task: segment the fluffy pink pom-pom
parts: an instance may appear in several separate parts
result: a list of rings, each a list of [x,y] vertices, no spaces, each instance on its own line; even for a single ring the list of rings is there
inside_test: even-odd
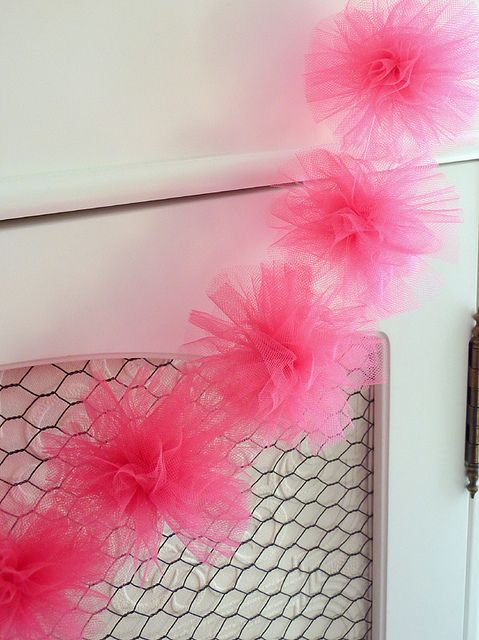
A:
[[[189,380],[178,382],[172,391],[164,388],[161,370],[147,380],[145,371],[140,370],[127,389],[114,389],[106,380],[100,380],[84,402],[86,413],[84,420],[69,427],[72,432],[70,436],[46,436],[45,446],[54,457],[50,462],[52,480],[62,478],[62,491],[75,497],[70,512],[75,519],[94,528],[99,525],[105,529],[110,556],[119,557],[131,552],[138,561],[155,561],[166,522],[200,561],[211,561],[219,554],[230,557],[239,544],[247,526],[249,515],[244,485],[237,477],[238,469],[229,455],[232,444],[222,435],[227,417],[197,400]]]
[[[424,276],[430,275],[422,256],[436,253],[444,247],[453,223],[460,222],[456,191],[446,183],[435,163],[416,160],[397,166],[378,168],[371,162],[356,160],[347,155],[337,155],[320,149],[298,155],[301,171],[307,177],[302,184],[285,192],[276,202],[273,212],[276,217],[287,223],[285,227],[289,231],[275,244],[286,249],[290,258],[294,256],[310,261],[321,275],[329,274],[345,301],[361,302],[374,309],[374,313],[381,316],[416,306],[415,295]]]
[[[360,308],[333,308],[329,306],[330,296],[313,290],[313,271],[306,266],[274,264],[264,265],[243,282],[234,282],[227,276],[221,277],[208,295],[225,317],[219,319],[205,312],[192,311],[191,322],[210,335],[189,344],[189,348],[203,355],[196,363],[198,375],[202,378],[206,389],[215,391],[229,410],[258,424],[268,440],[279,437],[294,444],[306,434],[315,449],[342,437],[344,429],[351,423],[346,389],[381,381],[380,343],[374,335],[357,331]]]
[[[349,2],[343,11],[321,22],[314,32],[311,47],[306,59],[306,95],[317,121],[334,116],[337,122],[336,133],[341,139],[345,150],[354,154],[367,152],[369,157],[386,157],[398,152],[414,155],[435,144],[447,142],[469,127],[479,103],[479,12],[474,2],[465,0],[399,0],[391,6],[369,0],[365,2]]]
[[[77,640],[83,637],[83,633],[93,614],[107,605],[107,599],[88,586],[103,579],[103,560],[93,539],[79,532],[67,519],[50,510],[40,516],[32,515],[18,520],[13,527],[6,526],[6,521],[2,520],[0,532],[0,639],[5,640],[49,640],[53,638],[64,640]]]

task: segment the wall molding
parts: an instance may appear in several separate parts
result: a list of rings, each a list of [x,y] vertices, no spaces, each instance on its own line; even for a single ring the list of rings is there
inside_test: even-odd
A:
[[[389,406],[390,396],[390,343],[386,333],[378,332],[383,341],[383,369],[384,379],[389,382],[374,386],[374,406],[373,410],[374,422],[374,440],[373,507],[373,558],[372,611],[372,640],[386,640],[387,626],[388,547],[389,531],[389,440],[390,418]]]
[[[295,150],[280,150],[259,153],[216,156],[150,163],[143,163],[93,168],[71,171],[15,176],[0,178],[0,220],[6,220],[65,212],[76,212],[104,207],[150,202],[182,197],[202,195],[291,183],[283,168],[294,155]],[[436,157],[441,165],[479,159],[479,131],[475,131],[468,138],[467,142],[445,151]]]

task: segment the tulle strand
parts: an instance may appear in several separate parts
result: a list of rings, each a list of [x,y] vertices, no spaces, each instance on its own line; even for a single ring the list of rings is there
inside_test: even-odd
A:
[[[165,387],[160,370],[148,379],[145,371],[139,370],[128,388],[119,388],[101,379],[83,402],[84,416],[77,423],[63,426],[70,434],[66,436],[47,435],[45,445],[52,457],[49,463],[51,480],[57,482],[60,478],[64,495],[73,495],[72,517],[95,531],[107,546],[109,554],[120,559],[129,552],[139,562],[156,562],[165,523],[175,532],[194,555],[201,561],[212,562],[219,555],[230,557],[241,541],[248,523],[249,511],[245,486],[230,455],[232,443],[223,436],[228,418],[222,413],[197,400],[194,389],[186,378],[177,382],[173,389]]]
[[[475,2],[467,0],[399,0],[391,5],[374,0],[350,1],[343,11],[321,22],[314,32],[309,52],[306,57],[306,96],[317,122],[331,117],[335,123],[335,133],[346,151],[355,155],[373,157],[393,157],[399,153],[410,157],[436,145],[450,141],[470,126],[479,104],[479,14]]]
[[[218,278],[208,295],[221,313],[221,317],[198,311],[192,311],[191,322],[208,335],[186,345],[189,350],[203,355],[196,361],[197,374],[203,381],[204,387],[218,396],[225,409],[249,422],[252,431],[259,426],[267,442],[280,438],[294,444],[307,434],[311,446],[316,449],[343,437],[345,428],[350,424],[347,390],[381,381],[381,344],[374,334],[359,330],[362,307],[333,307],[334,294],[315,291],[313,270],[307,266],[272,263],[261,267],[238,281],[227,275]]]
[[[339,156],[322,149],[297,155],[300,171],[305,177],[303,182],[284,192],[274,205],[273,215],[282,221],[286,234],[278,240],[275,246],[283,249],[287,260],[304,260],[310,263],[321,277],[330,278],[344,302],[365,304],[371,310],[370,315],[381,316],[414,308],[418,303],[418,294],[433,291],[436,284],[433,273],[424,260],[425,256],[447,254],[454,234],[455,224],[461,221],[455,189],[448,185],[435,162],[418,159],[398,165],[378,165],[366,160],[357,160],[345,154]]]

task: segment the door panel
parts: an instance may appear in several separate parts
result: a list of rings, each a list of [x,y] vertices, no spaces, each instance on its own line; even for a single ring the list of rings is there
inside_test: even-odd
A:
[[[172,353],[184,340],[189,308],[207,306],[205,290],[215,273],[232,264],[256,263],[266,256],[266,248],[276,233],[267,226],[266,213],[277,190],[264,189],[93,212],[81,216],[63,215],[28,221],[3,223],[0,238],[3,300],[9,302],[0,309],[3,338],[0,342],[0,360],[2,364],[91,353]],[[467,519],[467,496],[464,490],[463,447],[467,342],[475,303],[477,250],[478,162],[448,165],[443,168],[462,193],[465,223],[460,226],[456,261],[434,264],[443,279],[443,287],[416,311],[384,321],[382,328],[391,341],[391,392],[389,467],[384,471],[389,483],[387,534],[382,526],[382,555],[387,541],[387,640],[461,637],[464,619]],[[387,455],[383,453],[380,465],[387,465]],[[375,515],[386,524],[384,512]]]
[[[5,363],[64,357],[70,354],[176,352],[185,340],[188,314],[191,308],[204,308],[207,304],[206,289],[219,271],[235,264],[254,264],[265,258],[267,248],[276,233],[265,221],[276,189],[264,189],[138,206],[119,208],[75,215],[64,215],[3,223],[0,238],[0,258],[3,275],[1,285],[3,299],[9,302],[0,309],[1,329],[9,339],[0,341],[0,362]]]
[[[461,193],[464,221],[458,228],[457,258],[449,262],[434,261],[434,267],[442,278],[442,287],[416,311],[389,319],[381,325],[391,343],[388,561],[387,602],[387,640],[422,639],[452,640],[463,636],[466,563],[468,494],[465,490],[464,471],[464,438],[467,374],[467,346],[476,304],[479,164],[472,162],[443,166],[444,171]]]

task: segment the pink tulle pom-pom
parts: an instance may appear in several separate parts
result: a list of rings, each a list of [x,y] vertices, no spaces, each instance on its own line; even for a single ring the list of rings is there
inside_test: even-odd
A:
[[[315,449],[341,437],[350,420],[346,389],[377,382],[381,379],[380,342],[373,334],[356,331],[361,308],[334,308],[330,306],[331,296],[313,290],[313,271],[306,265],[272,264],[263,266],[242,282],[234,282],[227,275],[218,279],[209,296],[224,316],[220,319],[204,312],[192,311],[191,322],[210,335],[188,344],[189,349],[203,355],[195,363],[206,390],[214,390],[222,399],[223,407],[257,424],[268,440],[278,437],[294,444],[306,434]]]
[[[317,122],[333,116],[337,121],[336,133],[340,138],[346,151],[371,157],[390,157],[398,152],[415,155],[434,145],[449,141],[468,128],[479,103],[479,12],[474,2],[466,0],[398,0],[392,6],[372,0],[365,2],[349,2],[343,11],[321,22],[314,32],[310,50],[306,58],[306,96]]]
[[[289,257],[294,256],[311,262],[320,274],[329,274],[345,301],[361,302],[374,310],[373,314],[381,316],[416,306],[415,296],[420,286],[427,287],[426,276],[430,275],[422,256],[436,253],[445,247],[452,224],[460,222],[456,191],[446,183],[435,163],[417,160],[397,166],[379,168],[365,160],[357,160],[347,155],[337,155],[320,149],[298,155],[301,172],[306,177],[303,183],[287,191],[277,200],[273,212],[276,217],[284,221],[288,232],[275,244],[286,249]]]
[[[104,568],[102,558],[93,539],[78,530],[64,517],[51,510],[39,516],[34,514],[17,520],[13,527],[6,524],[6,518],[2,518],[0,529],[0,639],[5,640],[77,640],[84,637],[84,631],[94,614],[107,605],[107,599],[89,586],[102,580]]]
[[[46,436],[45,446],[54,457],[49,461],[51,479],[57,482],[60,477],[64,494],[74,496],[70,516],[96,530],[99,538],[103,527],[110,555],[121,557],[130,552],[137,561],[156,561],[165,522],[199,560],[211,562],[218,554],[230,557],[239,544],[248,524],[249,514],[244,484],[238,479],[238,469],[229,455],[232,444],[222,435],[227,417],[196,399],[189,380],[179,381],[173,390],[164,388],[161,369],[147,380],[145,371],[139,370],[127,389],[115,388],[105,380],[100,380],[84,402],[85,418],[78,423],[64,427],[72,431],[70,436]]]

